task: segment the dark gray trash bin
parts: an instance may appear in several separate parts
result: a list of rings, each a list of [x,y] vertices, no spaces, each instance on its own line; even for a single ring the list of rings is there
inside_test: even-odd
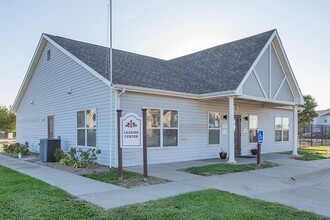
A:
[[[61,140],[59,139],[40,139],[39,159],[42,162],[55,162],[55,158],[54,155],[55,151],[57,148],[61,148]]]

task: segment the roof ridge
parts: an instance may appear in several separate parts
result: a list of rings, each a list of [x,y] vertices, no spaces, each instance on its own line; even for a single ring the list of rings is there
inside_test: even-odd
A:
[[[246,40],[247,39],[256,37],[260,35],[260,36],[262,35],[276,31],[276,29],[272,29],[272,30],[267,31],[257,34],[250,36],[249,36],[235,40],[229,42],[214,46],[201,50],[194,52],[178,57],[171,59],[167,60],[170,61],[172,61],[178,59],[192,55],[204,52],[205,51],[214,49],[227,45],[239,42],[240,41]]]
[[[106,49],[108,48],[109,49],[108,47],[92,43],[90,43],[78,40],[73,39],[60,36],[48,34],[46,33],[42,33],[45,35],[51,38],[53,37],[60,38],[65,40],[74,42],[81,43],[92,46],[94,46]],[[114,50],[120,52],[127,53],[135,55],[143,56],[144,57],[161,61],[169,61],[164,59],[163,59],[146,55],[132,52],[119,49],[115,48],[111,48]]]

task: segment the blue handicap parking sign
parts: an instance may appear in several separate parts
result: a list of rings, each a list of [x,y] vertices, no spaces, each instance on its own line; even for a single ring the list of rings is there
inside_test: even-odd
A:
[[[258,131],[258,144],[264,143],[263,142],[263,131]]]

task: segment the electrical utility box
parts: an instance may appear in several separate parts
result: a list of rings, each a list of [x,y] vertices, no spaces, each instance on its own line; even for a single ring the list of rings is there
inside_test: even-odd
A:
[[[61,148],[61,140],[59,139],[40,139],[39,159],[42,162],[55,162],[55,159],[54,154],[56,150]]]

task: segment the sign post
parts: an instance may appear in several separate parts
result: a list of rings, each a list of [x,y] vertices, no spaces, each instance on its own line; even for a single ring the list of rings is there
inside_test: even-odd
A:
[[[121,118],[122,110],[117,110],[117,118],[118,134],[118,179],[121,180],[123,179],[123,175],[122,162],[122,156],[121,139],[121,125],[120,121],[121,123]]]
[[[146,120],[147,122],[146,113],[147,109],[142,109],[143,127],[143,164],[144,170],[143,168],[144,176],[144,180],[145,182],[148,181],[148,175],[147,158],[147,143],[146,133],[147,135],[146,127],[147,125]]]
[[[142,129],[142,118],[137,115],[134,113],[129,113],[122,117],[121,118],[121,114],[122,110],[117,110],[118,134],[118,179],[121,180],[123,179],[122,157],[122,149],[125,148],[142,148],[143,144],[142,142],[142,138],[144,133]]]
[[[261,165],[261,145],[263,142],[263,131],[258,131],[258,137],[257,152],[257,166],[260,167]]]

